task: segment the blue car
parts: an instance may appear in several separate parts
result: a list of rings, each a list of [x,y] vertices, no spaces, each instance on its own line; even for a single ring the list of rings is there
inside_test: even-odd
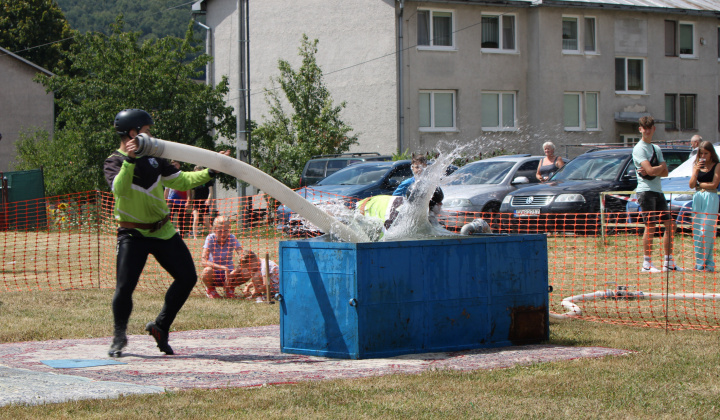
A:
[[[409,159],[399,161],[387,161],[360,163],[353,164],[336,172],[314,185],[300,188],[297,192],[312,203],[335,202],[344,204],[348,207],[353,207],[356,201],[375,195],[391,195],[401,182],[413,176]],[[314,231],[305,224],[298,215],[285,205],[280,205],[277,210],[277,228],[287,233],[304,235],[320,232]]]

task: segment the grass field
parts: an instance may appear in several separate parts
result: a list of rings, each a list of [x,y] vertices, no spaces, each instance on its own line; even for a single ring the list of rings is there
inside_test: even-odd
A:
[[[245,389],[200,390],[26,407],[20,406],[0,407],[0,419],[49,418],[462,418],[720,418],[720,318],[717,300],[665,301],[609,299],[578,303],[587,317],[601,322],[574,320],[552,321],[549,343],[572,346],[603,346],[633,350],[628,356],[549,363],[492,371],[460,372],[439,370],[416,375],[396,375],[376,378],[319,382]],[[110,306],[114,281],[114,236],[88,233],[24,233],[0,232],[3,260],[0,275],[0,343],[69,338],[110,337],[112,321]],[[668,276],[640,274],[641,246],[639,235],[615,235],[604,241],[596,237],[549,235],[548,239],[551,311],[562,313],[562,298],[626,285],[631,290],[658,293],[719,293],[716,275],[689,271]],[[174,331],[278,324],[278,305],[260,305],[253,302],[205,299],[198,286],[173,325]],[[169,279],[151,258],[135,297],[135,307],[128,333],[143,334],[145,323],[157,316]],[[278,236],[267,229],[240,234],[243,245],[276,258]],[[694,259],[691,237],[677,234],[674,252],[679,265],[691,267]],[[197,261],[204,238],[186,240]],[[655,239],[655,264],[659,265],[659,239]],[[661,328],[642,328],[612,323],[647,325]]]
[[[150,418],[413,418],[434,419],[457,418],[638,418],[642,419],[679,418],[720,418],[720,350],[718,333],[703,331],[665,331],[653,328],[640,328],[572,320],[551,323],[550,343],[572,346],[601,346],[633,350],[626,356],[547,363],[490,371],[462,372],[439,370],[416,375],[395,375],[374,378],[317,382],[246,389],[196,390],[104,400],[90,400],[38,406],[9,406],[0,408],[0,419],[65,418],[69,419]],[[59,292],[0,293],[0,342],[73,338],[105,337],[111,335],[110,290],[72,290]],[[277,324],[278,305],[261,305],[243,301],[213,300],[192,295],[174,324],[174,330],[239,327]],[[139,291],[135,295],[135,308],[129,328],[129,334],[142,334],[144,323],[155,316],[162,303],[162,294]]]

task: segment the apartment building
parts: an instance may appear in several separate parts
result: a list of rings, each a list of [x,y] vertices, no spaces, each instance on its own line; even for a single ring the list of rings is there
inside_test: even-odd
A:
[[[720,4],[711,0],[518,0],[514,1],[312,0],[249,2],[245,0],[200,0],[193,7],[197,14],[204,14],[209,37],[208,47],[215,60],[210,71],[212,81],[228,75],[232,88],[227,100],[232,106],[247,93],[252,120],[261,122],[267,110],[263,91],[276,88],[269,79],[278,75],[277,62],[282,58],[299,67],[298,49],[302,33],[319,40],[317,59],[334,100],[347,102],[344,118],[360,137],[356,150],[393,153],[398,150],[429,151],[441,144],[473,144],[476,151],[487,152],[502,149],[539,154],[544,141],[553,141],[558,147],[585,143],[636,142],[638,117],[649,114],[661,122],[655,138],[667,140],[687,140],[696,133],[708,140],[720,142]],[[238,50],[247,45],[248,59],[241,64]],[[248,91],[237,82],[249,71]]]

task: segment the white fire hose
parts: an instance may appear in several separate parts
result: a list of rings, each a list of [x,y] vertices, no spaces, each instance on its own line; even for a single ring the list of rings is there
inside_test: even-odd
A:
[[[137,136],[138,145],[137,156],[151,156],[181,161],[205,167],[228,174],[253,185],[289,207],[295,212],[301,215],[324,232],[335,236],[339,239],[346,242],[366,242],[370,240],[361,232],[355,232],[292,190],[269,175],[246,163],[225,155],[212,151],[192,146],[155,138],[144,133]]]

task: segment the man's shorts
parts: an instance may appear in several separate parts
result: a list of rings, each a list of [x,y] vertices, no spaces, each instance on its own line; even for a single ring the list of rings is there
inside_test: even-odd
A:
[[[664,194],[652,191],[645,191],[643,192],[638,192],[637,195],[638,203],[641,208],[641,214],[645,224],[652,223],[656,223],[659,221],[665,221],[670,220],[670,214],[668,210],[667,202]]]

